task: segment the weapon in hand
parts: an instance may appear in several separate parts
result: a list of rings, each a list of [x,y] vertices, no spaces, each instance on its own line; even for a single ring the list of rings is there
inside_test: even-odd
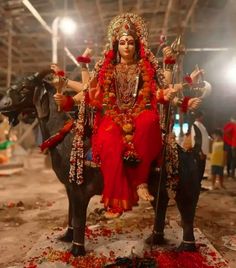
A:
[[[194,94],[198,94],[198,98],[203,99],[210,95],[212,89],[211,84],[204,80],[204,77],[202,71],[199,75],[199,78],[197,82],[192,85],[192,90],[196,93]],[[196,64],[195,67],[195,71],[198,72],[200,71],[198,64]]]
[[[60,93],[61,95],[63,87],[65,87],[67,82],[67,79],[64,78],[58,75],[54,75],[53,78],[52,82],[51,83],[55,86],[57,93]],[[60,104],[58,104],[58,112],[62,111],[61,110]]]

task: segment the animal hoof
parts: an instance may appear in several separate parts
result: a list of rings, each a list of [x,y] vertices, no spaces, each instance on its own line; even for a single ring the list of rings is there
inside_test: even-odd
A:
[[[188,252],[193,252],[197,251],[197,249],[195,243],[187,243],[181,242],[181,243],[177,249],[176,251],[179,252],[187,251]]]
[[[70,253],[75,257],[81,256],[85,256],[86,254],[84,246],[80,246],[73,244],[72,245],[72,246],[70,250]]]
[[[166,244],[166,240],[164,239],[164,235],[162,234],[158,234],[152,233],[145,241],[146,244],[151,245],[161,245]]]
[[[71,243],[73,239],[73,229],[69,228],[68,228],[65,233],[57,238],[59,241],[64,242]]]

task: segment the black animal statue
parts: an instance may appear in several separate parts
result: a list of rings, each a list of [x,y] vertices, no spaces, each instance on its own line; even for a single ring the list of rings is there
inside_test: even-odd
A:
[[[88,204],[91,197],[97,194],[101,194],[103,190],[103,179],[99,168],[90,166],[84,165],[84,180],[83,184],[69,183],[70,155],[74,133],[70,132],[65,135],[64,139],[55,146],[50,149],[52,163],[52,167],[58,178],[65,186],[69,202],[68,219],[68,228],[65,233],[60,239],[65,242],[73,242],[70,251],[74,256],[81,256],[85,255],[85,250],[84,245],[85,235],[86,213]],[[26,110],[33,109],[36,111],[44,141],[60,130],[69,118],[68,114],[64,112],[58,112],[53,96],[56,93],[54,87],[44,79],[51,73],[47,70],[25,78],[17,84],[10,87],[0,101],[0,112],[4,113],[8,116],[18,115]],[[180,179],[177,191],[176,198],[177,205],[181,215],[183,231],[183,240],[178,248],[179,250],[192,251],[196,250],[194,240],[193,225],[196,207],[200,191],[200,184],[197,169],[197,159],[194,153],[188,153],[179,149],[179,169]],[[164,233],[165,217],[169,198],[167,193],[165,175],[160,184],[160,188],[157,206],[156,206],[159,178],[155,167],[150,170],[149,189],[155,198],[152,204],[156,211],[154,229],[151,236],[145,241],[150,244],[165,244]]]

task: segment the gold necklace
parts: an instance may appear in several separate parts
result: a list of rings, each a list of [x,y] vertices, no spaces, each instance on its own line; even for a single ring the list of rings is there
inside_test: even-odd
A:
[[[118,64],[115,68],[114,76],[115,80],[115,88],[117,101],[117,105],[121,110],[124,109],[128,109],[133,107],[135,103],[138,90],[139,80],[140,70],[138,65],[136,64],[126,65],[125,64],[126,68],[124,68],[124,64]]]

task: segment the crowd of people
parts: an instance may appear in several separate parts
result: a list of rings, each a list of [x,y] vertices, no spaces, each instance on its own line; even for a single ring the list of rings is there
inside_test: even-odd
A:
[[[209,134],[204,124],[204,113],[199,110],[194,115],[194,121],[186,134],[182,144],[183,148],[187,150],[190,150],[195,147],[200,154],[199,169],[201,174],[200,176],[200,180],[204,179],[204,175],[206,167],[206,162],[209,158],[210,169],[209,167],[210,172],[211,190],[218,189],[218,184],[221,189],[225,189],[224,180],[224,173],[229,178],[235,179],[236,159],[236,119],[232,115],[230,121],[225,124],[222,128],[217,128],[210,133]]]

